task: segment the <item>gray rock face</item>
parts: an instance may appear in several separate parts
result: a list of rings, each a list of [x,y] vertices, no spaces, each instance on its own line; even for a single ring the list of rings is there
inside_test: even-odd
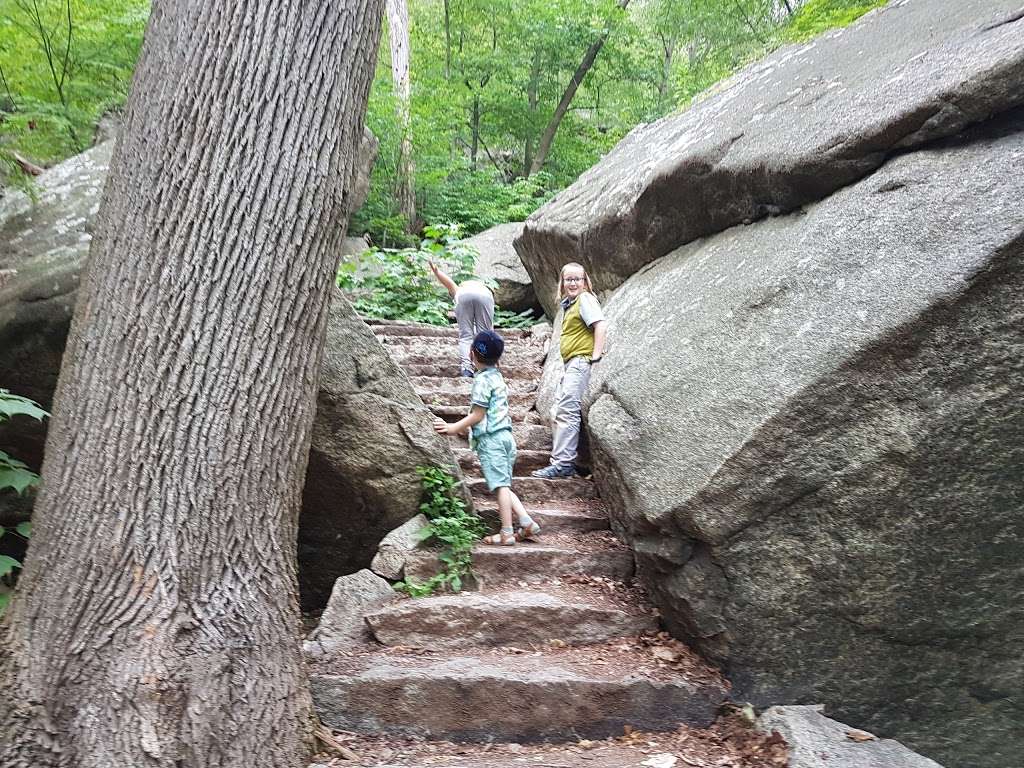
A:
[[[368,570],[364,569],[355,573],[339,577],[334,583],[329,599],[316,629],[310,636],[324,647],[333,648],[370,638],[364,619],[364,614],[401,599],[388,582]]]
[[[860,741],[849,738],[850,727],[824,716],[819,706],[781,706],[768,709],[758,720],[758,728],[768,733],[776,731],[786,740],[790,748],[790,768],[943,768],[939,764],[908,749],[897,741],[887,739]]]
[[[6,279],[0,279],[0,387],[36,400],[49,411],[74,306],[75,297],[91,238],[90,229],[99,205],[113,144],[109,141],[59,165],[36,178],[37,198],[35,205],[26,194],[9,191],[0,201],[0,271],[7,273]],[[25,418],[0,425],[0,448],[38,468],[41,464],[47,426]],[[30,500],[14,498],[6,495],[0,519],[28,517]]]
[[[893,737],[955,768],[1010,768],[1024,751],[1024,737],[1016,725],[1024,714],[1024,602],[1024,485],[1024,176],[1007,170],[1024,167],[1024,108],[948,143],[897,158],[868,178],[797,214],[736,228],[677,250],[631,278],[607,305],[612,346],[594,375],[587,403],[598,482],[616,527],[626,532],[637,553],[638,568],[671,628],[725,667],[737,697],[758,704],[818,701],[855,726]]]
[[[476,263],[475,274],[480,277],[493,279],[497,284],[494,294],[496,303],[500,308],[519,313],[539,306],[530,278],[513,246],[513,240],[521,234],[523,227],[522,222],[512,222],[498,225],[465,240],[466,244],[474,248],[479,255]]]
[[[684,113],[635,129],[598,164],[529,218],[516,246],[546,313],[553,317],[558,269],[569,260],[586,266],[598,292],[615,287],[647,263],[692,240],[742,222],[790,210],[817,199],[873,171],[893,153],[954,133],[1024,101],[1024,29],[1019,0],[906,0],[875,10],[853,25],[803,45],[783,48],[734,76],[715,95]]]
[[[416,514],[422,489],[415,469],[421,465],[440,466],[462,476],[446,439],[436,434],[432,427],[433,418],[405,376],[339,291],[335,293],[328,321],[327,339],[300,521],[299,554],[303,606],[311,609],[323,605],[337,577],[369,565],[383,536]]]
[[[425,515],[419,514],[384,536],[371,563],[371,570],[381,577],[394,580],[400,579],[404,571],[405,562],[408,554],[424,542],[421,533],[429,524]]]

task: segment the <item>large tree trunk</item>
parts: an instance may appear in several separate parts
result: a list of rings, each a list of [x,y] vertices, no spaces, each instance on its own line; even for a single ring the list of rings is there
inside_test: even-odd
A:
[[[412,132],[410,114],[410,50],[408,8],[405,0],[386,0],[393,82],[397,101],[398,119],[402,137],[399,149],[396,192],[400,213],[405,217],[410,232],[414,227],[416,217],[415,170],[412,154]]]
[[[588,48],[580,64],[573,74],[558,104],[541,137],[536,154],[531,164],[529,174],[533,174],[541,170],[546,160],[558,128],[568,109],[583,79],[593,66],[600,51],[607,40],[611,30],[610,26]],[[619,0],[618,7],[625,10],[631,0]]]
[[[299,766],[308,755],[313,719],[300,653],[295,560],[297,518],[309,444],[328,304],[380,31],[381,0],[323,3],[274,0],[246,5],[188,0],[155,2],[128,105],[126,126],[114,156],[58,385],[29,553],[19,589],[0,628],[0,765],[6,768],[183,768]]]

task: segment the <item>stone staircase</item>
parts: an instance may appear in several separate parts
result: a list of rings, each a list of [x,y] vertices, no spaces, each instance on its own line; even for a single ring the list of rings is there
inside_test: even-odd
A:
[[[713,722],[728,685],[693,655],[658,654],[652,637],[657,631],[656,615],[632,583],[633,554],[613,535],[593,481],[581,478],[544,480],[528,477],[531,470],[546,464],[552,436],[532,409],[542,366],[544,338],[522,330],[508,330],[501,368],[510,388],[515,435],[519,449],[513,488],[544,530],[539,540],[508,547],[477,546],[474,552],[475,591],[401,600],[373,610],[364,616],[375,640],[311,660],[313,693],[322,721],[337,731],[475,742],[569,742],[618,736],[633,729],[669,732],[682,724],[703,727]],[[466,414],[471,381],[459,378],[455,329],[374,321],[371,326],[433,412],[451,422]],[[497,527],[496,505],[481,476],[478,462],[464,440],[451,438],[478,512]],[[436,552],[418,549],[406,561],[406,575],[422,581],[437,572]]]

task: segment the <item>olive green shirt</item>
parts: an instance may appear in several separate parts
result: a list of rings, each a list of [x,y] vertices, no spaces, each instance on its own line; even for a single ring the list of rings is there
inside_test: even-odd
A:
[[[560,352],[564,362],[579,356],[591,357],[594,350],[594,334],[591,326],[604,319],[600,305],[593,294],[586,292],[581,294],[574,300],[567,298],[562,300],[563,314],[560,342]]]

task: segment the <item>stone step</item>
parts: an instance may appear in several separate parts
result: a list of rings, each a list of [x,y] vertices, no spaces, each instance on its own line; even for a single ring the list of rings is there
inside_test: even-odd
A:
[[[459,404],[437,404],[426,402],[427,408],[435,415],[452,424],[468,414],[469,403],[465,401]],[[509,415],[514,423],[523,422],[532,407],[527,405],[510,403]]]
[[[392,321],[369,318],[364,318],[364,322],[378,335],[417,337],[441,337],[453,339],[458,339],[458,331],[456,325],[440,326],[404,321]],[[496,332],[506,339],[527,339],[533,336],[531,329],[509,329],[495,328]]]
[[[574,575],[585,575],[625,581],[632,577],[634,570],[633,554],[619,542],[611,543],[604,532],[590,533],[578,541],[566,541],[557,536],[542,535],[539,542],[523,542],[507,547],[478,544],[473,551],[473,574],[479,586],[490,586],[510,581],[537,583],[553,578]],[[432,549],[418,549],[409,554],[405,563],[405,577],[423,583],[441,570],[437,551]]]
[[[552,502],[556,500],[577,499],[598,499],[597,489],[593,481],[578,477],[551,479],[536,478],[528,476],[517,476],[512,479],[512,489],[524,503]],[[474,497],[493,497],[483,478],[469,478],[465,483]]]
[[[460,655],[375,653],[318,663],[310,682],[315,707],[323,723],[333,729],[374,734],[391,734],[465,741],[527,741],[599,739],[622,735],[624,726],[651,731],[674,730],[681,724],[703,728],[711,724],[727,692],[723,683],[712,675],[686,676],[657,667],[653,659],[645,664],[631,658],[627,663],[611,664],[579,656],[581,648],[517,655],[495,651]],[[605,658],[615,656],[615,649],[608,648]]]
[[[552,444],[551,429],[545,425],[528,423],[513,423],[513,436],[519,451],[528,450],[537,450],[550,452]],[[468,441],[464,438],[451,438],[453,450],[462,449],[468,450]]]
[[[473,378],[454,376],[418,376],[410,377],[410,382],[418,392],[452,392],[457,393],[468,399],[473,383]],[[516,379],[507,381],[507,384],[510,394],[530,394],[537,392],[537,383],[532,380]]]
[[[439,405],[460,406],[463,410],[463,416],[470,406],[470,396],[469,387],[465,387],[466,391],[461,393],[456,387],[446,388],[424,389],[416,388],[416,392],[426,405]],[[518,410],[522,414],[520,418],[525,418],[525,414],[531,410],[537,396],[531,392],[520,392],[510,391],[508,397],[509,404],[513,411]],[[465,379],[468,385],[471,380]]]
[[[451,357],[441,361],[432,356],[422,356],[412,355],[400,360],[395,355],[393,357],[409,378],[424,377],[435,377],[447,379],[459,378],[460,366],[456,357]],[[540,367],[533,362],[521,363],[508,363],[504,360],[501,366],[502,374],[506,382],[521,381],[527,382],[531,385],[535,385],[541,371]]]
[[[525,474],[548,465],[550,457],[550,450],[542,450],[520,449],[517,453],[515,468],[516,474]],[[455,449],[455,453],[460,465],[464,470],[480,472],[480,464],[476,453],[467,447]]]
[[[372,329],[376,337],[383,343],[409,344],[424,343],[441,343],[454,346],[458,340],[458,335],[455,328],[446,329],[442,327],[407,328],[375,326]],[[532,338],[529,330],[496,328],[495,331],[506,341],[506,351],[518,347],[540,347],[543,342]]]
[[[557,508],[552,505],[534,504],[524,504],[529,514],[542,528],[543,534],[541,541],[549,534],[562,532],[581,533],[596,531],[605,531],[610,529],[609,517],[599,506],[588,510],[586,502],[576,505],[577,508]],[[497,506],[482,506],[476,503],[474,511],[495,530],[500,525]],[[568,507],[569,503],[563,502],[564,506]]]
[[[407,365],[429,363],[446,366],[459,363],[458,349],[452,344],[437,344],[433,345],[417,344],[413,345],[397,344],[385,344],[384,348],[396,363],[403,367]],[[509,366],[529,366],[534,380],[539,379],[542,368],[542,360],[539,352],[514,348],[507,348],[500,361],[500,368],[503,374]]]
[[[468,593],[404,600],[366,614],[365,620],[377,641],[386,646],[419,647],[437,650],[489,646],[547,646],[552,639],[571,645],[599,644],[612,639],[657,631],[657,622],[651,613],[631,612],[582,600],[567,600],[542,592],[520,591],[504,591],[488,595]]]

